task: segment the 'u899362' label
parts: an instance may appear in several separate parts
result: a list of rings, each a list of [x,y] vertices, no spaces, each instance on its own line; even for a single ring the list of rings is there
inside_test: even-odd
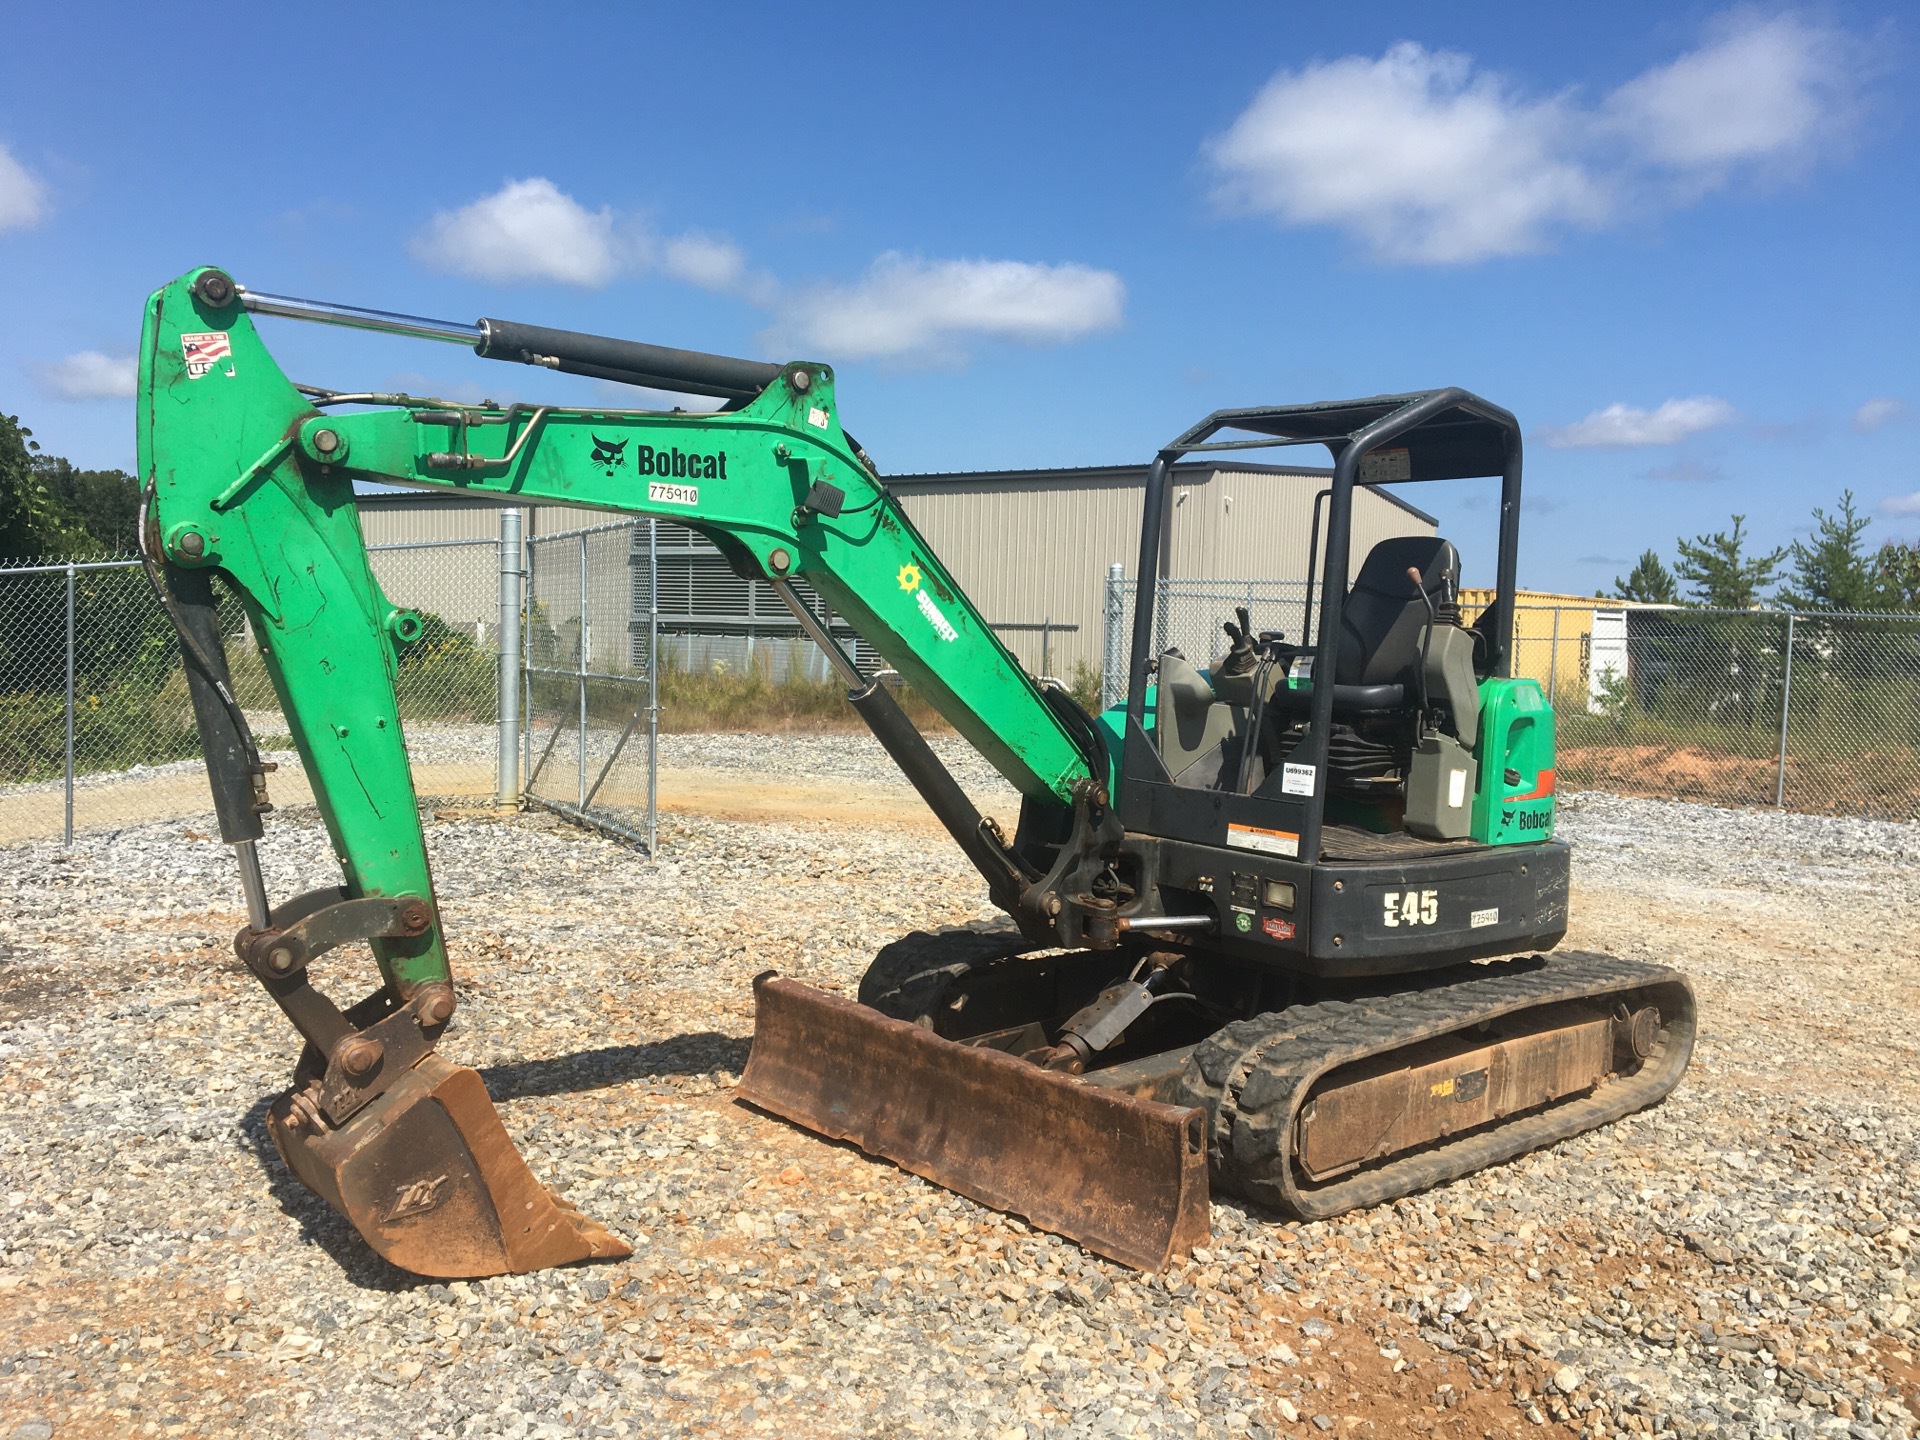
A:
[[[648,482],[648,499],[652,502],[691,506],[699,504],[699,488],[691,485],[657,482]]]

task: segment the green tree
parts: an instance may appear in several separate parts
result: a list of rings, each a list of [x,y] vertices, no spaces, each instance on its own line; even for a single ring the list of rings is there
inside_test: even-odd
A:
[[[1854,494],[1845,490],[1835,513],[1814,509],[1815,532],[1810,542],[1795,541],[1789,547],[1793,571],[1777,597],[1784,606],[1803,611],[1868,611],[1886,608],[1888,597],[1874,557],[1861,540],[1872,521],[1857,512]]]
[[[1890,542],[1882,545],[1874,558],[1873,567],[1877,584],[1888,608],[1906,610],[1920,610],[1920,543]]]
[[[70,528],[79,529],[99,553],[128,556],[136,551],[139,486],[134,476],[122,470],[80,470],[64,457],[35,455],[32,466],[49,496],[65,512]]]
[[[1708,609],[1746,610],[1754,608],[1761,598],[1761,591],[1773,583],[1779,567],[1789,552],[1785,546],[1763,555],[1748,555],[1743,515],[1732,516],[1732,530],[1678,540],[1679,559],[1674,568],[1676,576],[1690,587],[1689,604]]]
[[[1654,549],[1648,548],[1642,555],[1633,569],[1624,580],[1616,577],[1614,588],[1616,598],[1650,604],[1676,604],[1679,598],[1675,578]]]
[[[63,556],[72,552],[76,540],[62,511],[46,489],[36,471],[35,457],[39,447],[15,416],[0,414],[0,563],[29,561],[37,558]]]

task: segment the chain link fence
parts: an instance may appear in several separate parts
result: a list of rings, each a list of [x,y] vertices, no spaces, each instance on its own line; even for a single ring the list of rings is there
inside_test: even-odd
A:
[[[1920,817],[1920,615],[1733,612],[1595,604],[1517,606],[1513,672],[1540,681],[1557,711],[1559,787],[1894,818]],[[524,582],[519,635],[519,729],[507,715],[525,798],[653,850],[660,701],[653,661],[689,669],[739,664],[801,680],[821,668],[809,642],[780,632],[769,614],[742,638],[672,588],[684,583],[658,521],[604,525],[533,538],[508,579]],[[116,559],[0,568],[0,844],[205,814],[208,799],[177,645],[136,560]],[[480,799],[501,784],[501,541],[491,539],[371,546],[371,566],[392,601],[423,613],[423,634],[397,657],[399,706],[419,793],[428,800]],[[1300,581],[1160,581],[1154,644],[1207,666],[1226,648],[1221,623],[1245,606],[1256,627],[1297,639],[1316,623],[1317,597]],[[271,788],[280,806],[312,800],[237,599],[217,590],[237,696],[280,768]],[[1122,700],[1136,589],[1116,568],[1105,585],[1101,702]],[[1051,621],[1002,625],[1030,668],[1047,668]],[[746,645],[739,655],[709,652],[719,640]]]
[[[658,521],[616,523],[534,537],[526,545],[527,600],[524,633],[524,795],[532,802],[652,850],[656,844],[658,692],[652,659],[658,648]]]
[[[1516,606],[1512,672],[1541,682],[1556,709],[1558,788],[1901,819],[1920,817],[1920,615],[1729,612],[1646,606],[1610,606],[1599,600],[1593,606]],[[1155,654],[1176,647],[1194,664],[1209,665],[1227,648],[1221,625],[1238,605],[1248,607],[1257,630],[1279,630],[1295,641],[1313,621],[1306,586],[1297,582],[1161,581],[1155,607]],[[1123,702],[1136,584],[1115,573],[1107,581],[1102,698],[1107,705]]]
[[[0,843],[71,837],[76,833],[203,815],[210,802],[177,642],[137,559],[114,559],[0,568]],[[496,782],[494,723],[498,704],[498,542],[380,546],[371,550],[372,569],[394,603],[423,612],[423,634],[397,658],[400,711],[420,793],[429,799],[486,796]],[[278,806],[312,802],[265,669],[236,597],[215,584],[235,693],[265,750],[280,766],[269,787]]]
[[[1280,631],[1288,642],[1299,644],[1312,618],[1309,597],[1317,604],[1318,585],[1295,581],[1255,580],[1161,580],[1156,584],[1153,655],[1176,649],[1192,664],[1205,668],[1225,653],[1229,643],[1222,625],[1235,617],[1236,608],[1248,609],[1255,631]],[[1106,580],[1101,698],[1103,708],[1124,703],[1137,582],[1125,578],[1116,565]]]
[[[1898,819],[1920,816],[1920,616],[1891,614],[1811,614],[1775,611],[1732,612],[1648,607],[1522,607],[1516,612],[1514,673],[1535,678],[1548,690],[1557,714],[1559,786]]]

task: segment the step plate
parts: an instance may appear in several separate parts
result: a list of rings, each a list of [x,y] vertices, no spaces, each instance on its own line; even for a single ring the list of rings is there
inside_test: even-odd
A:
[[[755,980],[756,1022],[752,1052],[738,1092],[748,1102],[831,1138],[846,1140],[913,1173],[1139,1270],[1158,1271],[1207,1239],[1210,1220],[1203,1113],[1137,1098],[1042,1069],[1008,1054],[940,1039],[930,1031],[768,972]]]

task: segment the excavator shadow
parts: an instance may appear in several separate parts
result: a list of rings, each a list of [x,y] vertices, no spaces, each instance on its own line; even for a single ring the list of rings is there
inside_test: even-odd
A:
[[[548,1058],[510,1062],[480,1069],[489,1097],[498,1102],[601,1090],[637,1080],[741,1071],[745,1067],[750,1039],[706,1030],[640,1044],[606,1046]],[[316,1245],[338,1264],[342,1273],[358,1288],[393,1293],[441,1282],[391,1265],[371,1250],[353,1224],[300,1182],[280,1157],[267,1128],[267,1114],[277,1095],[262,1096],[239,1121],[241,1134],[259,1162],[274,1202],[301,1227],[301,1241]]]
[[[491,1097],[497,1102],[593,1090],[641,1079],[722,1071],[738,1074],[746,1065],[751,1038],[708,1031],[680,1035],[646,1043],[608,1046],[545,1059],[513,1062],[485,1067],[479,1071]]]

